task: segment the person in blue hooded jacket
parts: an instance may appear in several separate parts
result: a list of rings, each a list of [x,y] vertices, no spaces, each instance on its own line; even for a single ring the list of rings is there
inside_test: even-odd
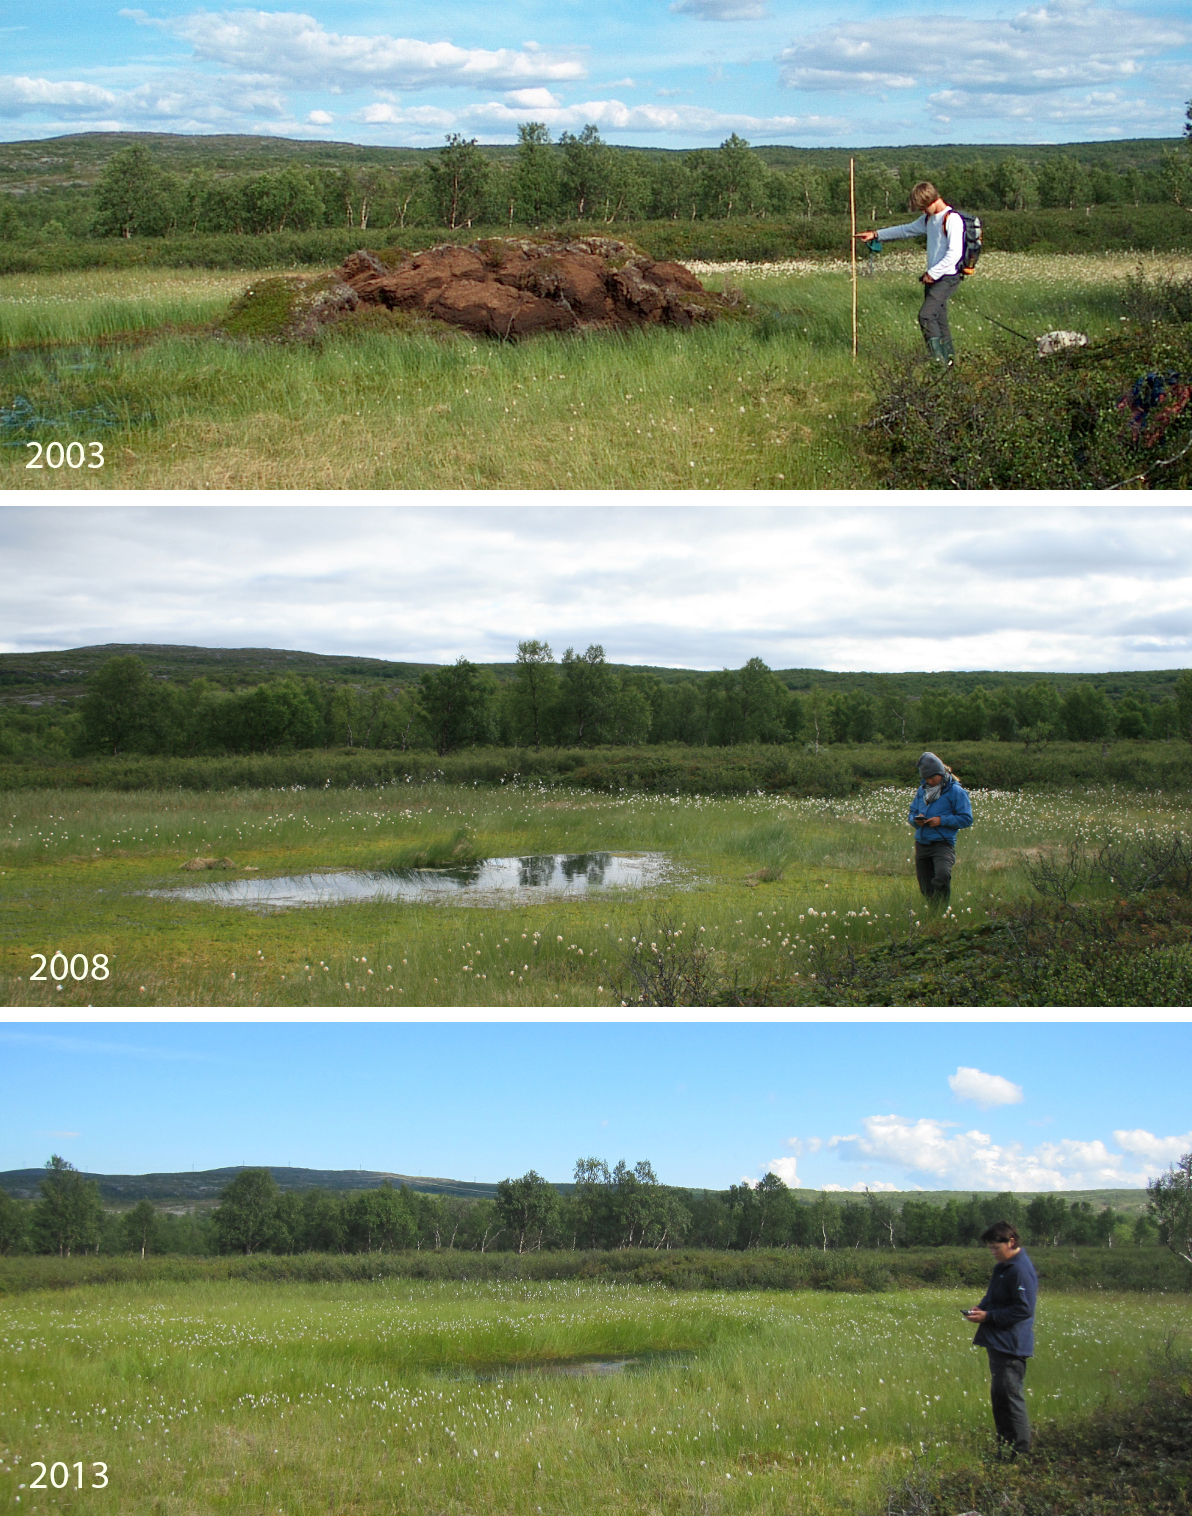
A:
[[[979,1323],[972,1345],[986,1347],[991,1375],[991,1403],[998,1443],[1020,1455],[1030,1451],[1032,1436],[1023,1387],[1027,1361],[1034,1353],[1034,1319],[1038,1287],[1037,1273],[1028,1255],[1021,1248],[1018,1234],[1011,1222],[995,1222],[982,1235],[996,1264],[989,1285],[979,1304],[964,1313],[967,1320]]]
[[[955,840],[957,831],[971,826],[973,821],[969,797],[947,765],[930,751],[923,753],[918,761],[921,782],[910,808],[907,821],[915,828],[915,867],[920,890],[931,906],[946,907],[950,900],[951,877],[955,862]]]

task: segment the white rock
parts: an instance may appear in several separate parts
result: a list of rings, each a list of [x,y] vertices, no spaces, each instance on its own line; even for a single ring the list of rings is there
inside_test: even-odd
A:
[[[1046,333],[1036,338],[1038,356],[1042,358],[1067,349],[1084,347],[1088,345],[1088,337],[1083,333],[1065,330],[1059,330]]]

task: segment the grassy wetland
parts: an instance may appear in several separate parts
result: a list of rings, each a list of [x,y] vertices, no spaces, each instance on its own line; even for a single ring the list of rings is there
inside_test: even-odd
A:
[[[116,1508],[128,1513],[394,1512],[686,1513],[795,1512],[876,1514],[928,1447],[944,1471],[971,1461],[988,1442],[987,1368],[959,1314],[970,1294],[945,1288],[881,1294],[698,1292],[563,1281],[440,1284],[388,1279],[360,1285],[206,1283],[87,1286],[7,1297],[0,1343],[0,1462],[5,1483],[22,1510]],[[1183,1323],[1183,1297],[1098,1292],[1053,1294],[1040,1303],[1040,1332],[1047,1342],[1027,1376],[1030,1412],[1044,1449],[1089,1417],[1137,1396],[1146,1378],[1148,1354]],[[66,1467],[72,1489],[32,1489],[38,1462]],[[615,1373],[549,1372],[568,1365],[636,1359]],[[107,1492],[88,1493],[99,1465],[106,1466]],[[85,1492],[72,1488],[82,1463]]]
[[[891,362],[922,349],[915,321],[922,250],[915,245],[882,253],[860,285],[861,351],[850,359],[850,273],[844,260],[694,264],[710,289],[740,289],[746,314],[705,328],[549,337],[512,344],[480,342],[454,332],[380,331],[352,321],[309,344],[229,340],[215,329],[234,297],[258,279],[291,270],[238,273],[150,268],[0,276],[0,477],[8,488],[655,488],[860,488],[877,482],[876,466],[859,445],[858,425],[869,415]],[[1180,254],[1071,255],[990,251],[953,303],[953,327],[961,354],[1008,353],[1024,345],[980,313],[1028,334],[1066,327],[1100,340],[1121,331],[1131,279],[1187,279],[1192,261]],[[26,442],[102,442],[104,466],[25,466],[37,457]]]
[[[0,831],[0,880],[7,898],[1,991],[9,1006],[141,1005],[616,1007],[622,1004],[1187,1004],[1192,988],[1192,931],[1185,890],[1133,892],[1129,879],[1082,870],[1108,844],[1128,863],[1132,848],[1187,836],[1190,810],[1184,793],[1128,792],[1110,786],[1026,791],[972,790],[975,827],[960,834],[951,903],[945,915],[930,915],[915,887],[906,814],[913,790],[882,784],[843,799],[597,793],[540,785],[395,784],[360,790],[107,791],[8,791]],[[667,876],[646,886],[502,905],[371,901],[269,911],[185,900],[170,892],[194,883],[552,853],[660,853],[668,860]],[[1040,893],[1040,864],[1058,878],[1063,901]],[[181,871],[188,861],[206,857],[227,865],[197,874]],[[62,965],[78,961],[88,973],[74,977]],[[632,975],[646,954],[645,982]]]

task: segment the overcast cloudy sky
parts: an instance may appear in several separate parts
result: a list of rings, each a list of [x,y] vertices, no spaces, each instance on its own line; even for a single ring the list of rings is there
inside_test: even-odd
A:
[[[586,0],[523,0],[500,6],[451,0],[429,7],[392,0],[315,0],[303,10],[207,9],[189,0],[154,0],[146,9],[65,0],[44,0],[39,6],[6,9],[0,131],[11,140],[84,130],[247,132],[392,145],[439,145],[452,130],[490,142],[515,140],[517,122],[537,119],[557,131],[595,122],[608,141],[672,147],[714,144],[735,130],[756,143],[835,144],[1063,141],[1179,134],[1189,85],[1192,27],[1185,0],[852,0],[843,7],[831,0]]]
[[[252,1164],[371,1169],[490,1182],[534,1168],[554,1181],[568,1180],[578,1156],[651,1160],[664,1183],[719,1187],[774,1170],[796,1187],[1050,1190],[1142,1186],[1192,1147],[1186,1090],[1192,1031],[1187,1025],[531,1025],[205,1025],[200,1024],[0,1026],[7,1092],[0,1120],[0,1170],[40,1165],[55,1150],[86,1171],[135,1173]]]
[[[1184,667],[1192,663],[1192,506],[928,505],[907,506],[552,505],[548,506],[6,506],[0,509],[0,551],[6,564],[0,649],[17,652],[121,642],[165,642],[217,647],[271,647],[417,661],[511,661],[520,638],[547,639],[556,653],[600,642],[611,661],[702,668],[737,666],[756,654],[773,666],[882,671],[947,669],[1112,670]]]

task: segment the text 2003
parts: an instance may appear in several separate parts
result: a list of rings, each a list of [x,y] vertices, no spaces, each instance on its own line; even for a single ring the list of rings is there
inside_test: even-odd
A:
[[[54,440],[47,445],[31,440],[24,445],[34,451],[34,457],[25,465],[26,469],[59,468],[81,469],[86,464],[87,469],[101,469],[104,465],[103,443],[99,442],[82,443],[75,440],[65,445]],[[89,449],[92,461],[85,461]]]

